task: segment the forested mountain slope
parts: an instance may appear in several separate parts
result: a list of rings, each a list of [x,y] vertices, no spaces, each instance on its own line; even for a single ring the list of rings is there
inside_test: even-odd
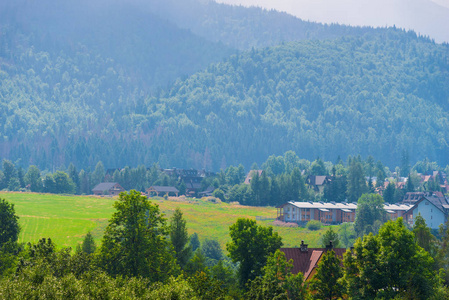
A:
[[[96,64],[98,58],[108,60],[117,70],[121,69],[129,79],[147,90],[153,89],[161,86],[165,88],[179,76],[186,76],[205,68],[212,62],[217,62],[235,52],[221,44],[210,42],[148,11],[142,10],[140,6],[124,1],[87,0],[73,1],[62,1],[50,0],[34,1],[18,0],[0,3],[0,23],[3,53],[2,57],[10,60],[20,68],[28,68],[25,62],[14,60],[21,54],[20,50],[32,47],[34,52],[46,52],[54,58],[62,54],[75,60],[81,53],[89,56],[85,62],[76,62],[79,69],[86,67],[89,63]],[[9,56],[4,57],[5,51],[9,51]]]
[[[141,124],[165,128],[159,136],[158,143],[173,151],[172,161],[179,163],[185,149],[207,150],[214,159],[212,166],[218,166],[221,160],[231,163],[261,161],[270,154],[280,154],[289,149],[294,150],[300,157],[314,159],[318,156],[327,160],[335,160],[339,154],[343,157],[353,153],[370,154],[389,165],[400,159],[401,150],[408,149],[412,161],[426,157],[448,164],[449,142],[449,53],[448,45],[439,45],[410,33],[406,33],[391,29],[383,35],[367,35],[361,38],[344,38],[332,41],[304,41],[253,51],[232,57],[224,63],[214,65],[184,81],[177,82],[164,98],[147,100],[147,113],[141,116],[148,120]],[[184,137],[176,143],[171,142],[173,137]]]
[[[236,51],[178,28],[161,13],[156,17],[157,7],[149,8],[138,1],[125,5],[123,1],[17,1],[0,3],[0,156],[25,167],[34,163],[41,169],[53,169],[73,162],[79,169],[94,165],[101,160],[106,167],[150,165],[158,160],[163,167],[202,168],[217,170],[224,165],[244,163],[248,168],[252,163],[265,161],[268,156],[293,150],[303,158],[314,159],[318,156],[330,160],[352,154],[372,155],[388,164],[396,162],[402,150],[408,148],[412,161],[428,157],[443,165],[448,163],[448,47],[396,29],[354,29],[358,36],[339,38],[331,30],[315,38],[331,37],[335,39],[285,43],[272,48],[255,49],[231,56]],[[242,8],[231,8],[216,4],[224,8],[220,25],[206,34],[210,36],[230,31],[226,38],[216,39],[242,48],[264,44],[264,26],[251,32],[254,24],[264,24],[266,14],[281,22],[283,14],[255,9],[253,16]],[[289,27],[287,22],[274,31],[267,31],[266,40],[276,44],[276,30]],[[317,32],[326,31],[322,25],[305,23]],[[198,15],[198,24],[214,18],[206,14],[202,20]],[[238,16],[235,12],[243,13],[240,25],[233,22]],[[209,65],[207,69],[188,77],[186,76]],[[183,74],[171,87],[166,85]],[[226,8],[234,12],[227,19]],[[226,62],[210,64],[227,57]],[[165,86],[156,93],[155,87]],[[232,41],[232,32],[238,33]]]

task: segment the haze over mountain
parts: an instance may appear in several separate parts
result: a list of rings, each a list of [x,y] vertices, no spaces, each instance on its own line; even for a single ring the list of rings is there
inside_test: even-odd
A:
[[[337,155],[372,155],[388,164],[396,163],[403,148],[409,150],[411,161],[428,157],[443,165],[448,163],[449,142],[448,131],[449,90],[448,44],[441,45],[410,32],[392,28],[375,29],[306,22],[285,13],[192,0],[179,3],[173,0],[93,1],[62,2],[55,0],[31,1],[0,2],[0,158],[10,159],[22,166],[36,164],[42,169],[53,169],[72,162],[79,168],[93,167],[100,160],[108,167],[147,165],[158,162],[164,167],[203,168],[216,170],[225,165],[243,163],[247,168],[254,162],[263,162],[270,155],[293,150],[306,159],[322,158],[335,161]]]
[[[427,35],[439,42],[449,42],[449,0],[379,0],[375,1],[367,0],[341,0],[337,1],[329,0],[279,0],[275,1],[267,0],[216,0],[218,2],[237,5],[252,6],[257,6],[269,9],[274,9],[287,12],[304,20],[326,23],[336,23],[357,26],[368,26],[377,27],[394,26],[406,29],[411,29],[422,35]]]

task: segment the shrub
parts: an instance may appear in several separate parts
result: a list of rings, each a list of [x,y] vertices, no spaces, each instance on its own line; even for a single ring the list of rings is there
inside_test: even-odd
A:
[[[316,220],[312,220],[308,222],[306,226],[309,230],[313,231],[318,230],[321,228],[322,224],[320,221]]]

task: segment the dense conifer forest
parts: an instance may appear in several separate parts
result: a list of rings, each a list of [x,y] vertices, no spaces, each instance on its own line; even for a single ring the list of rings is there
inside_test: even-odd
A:
[[[34,164],[43,169],[53,169],[72,163],[79,168],[92,168],[100,160],[108,167],[148,165],[158,162],[163,167],[172,166],[214,170],[241,163],[247,168],[254,162],[261,163],[270,155],[293,150],[301,157],[311,160],[317,157],[334,161],[338,155],[374,155],[391,167],[399,158],[402,150],[408,149],[412,162],[426,158],[448,164],[448,109],[449,103],[448,46],[397,28],[359,28],[311,23],[277,12],[193,1],[176,9],[173,2],[152,1],[152,5],[137,1],[125,6],[121,1],[105,6],[103,2],[58,3],[48,0],[37,4],[20,1],[1,4],[0,49],[0,131],[2,136],[0,155],[24,167]],[[216,24],[209,25],[217,15]]]

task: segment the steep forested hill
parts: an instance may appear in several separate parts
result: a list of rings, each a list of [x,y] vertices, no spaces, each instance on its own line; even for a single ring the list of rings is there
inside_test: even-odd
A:
[[[16,60],[22,51],[32,47],[34,52],[47,52],[53,59],[62,54],[75,60],[80,53],[89,54],[88,60],[83,62],[75,61],[79,69],[85,68],[89,63],[97,64],[97,58],[108,60],[116,69],[121,68],[127,77],[147,90],[161,86],[165,87],[179,76],[186,76],[206,67],[212,62],[217,62],[235,52],[221,44],[210,42],[150,12],[131,2],[119,0],[110,1],[102,0],[59,1],[53,0],[32,1],[18,0],[9,2],[3,1],[0,5],[0,23],[3,52],[8,51],[8,58],[20,68],[27,68],[26,62]]]
[[[412,160],[427,157],[443,165],[448,163],[448,47],[396,29],[355,28],[307,23],[287,15],[255,9],[234,8],[210,3],[196,14],[181,5],[177,7],[195,20],[180,20],[181,13],[172,10],[170,15],[166,10],[175,2],[168,1],[164,9],[156,5],[160,0],[125,2],[121,0],[109,1],[35,1],[19,0],[0,4],[0,158],[8,158],[20,165],[36,164],[42,169],[55,168],[73,162],[78,168],[92,166],[101,159],[107,167],[148,165],[158,161],[164,166],[216,169],[225,164],[263,162],[270,155],[292,150],[307,159],[321,158],[334,160],[339,153],[343,158],[349,154],[373,155],[387,164],[397,160],[401,151],[407,147]],[[313,41],[306,40],[239,53],[216,41],[240,48],[275,44],[282,40],[301,39],[313,36]]]
[[[401,151],[408,149],[412,159],[428,157],[448,164],[449,142],[449,45],[438,45],[412,34],[391,29],[384,34],[365,36],[361,38],[344,38],[332,41],[304,41],[253,51],[232,57],[224,63],[214,65],[182,82],[177,82],[164,98],[147,100],[146,122],[141,123],[165,128],[159,136],[159,143],[168,145],[174,161],[187,149],[207,150],[215,160],[212,165],[216,167],[222,157],[229,163],[259,161],[273,153],[279,154],[288,149],[292,149],[301,157],[313,159],[317,156],[330,160],[353,153],[371,154],[389,164],[399,160]],[[170,142],[172,136],[184,137],[176,145]]]

